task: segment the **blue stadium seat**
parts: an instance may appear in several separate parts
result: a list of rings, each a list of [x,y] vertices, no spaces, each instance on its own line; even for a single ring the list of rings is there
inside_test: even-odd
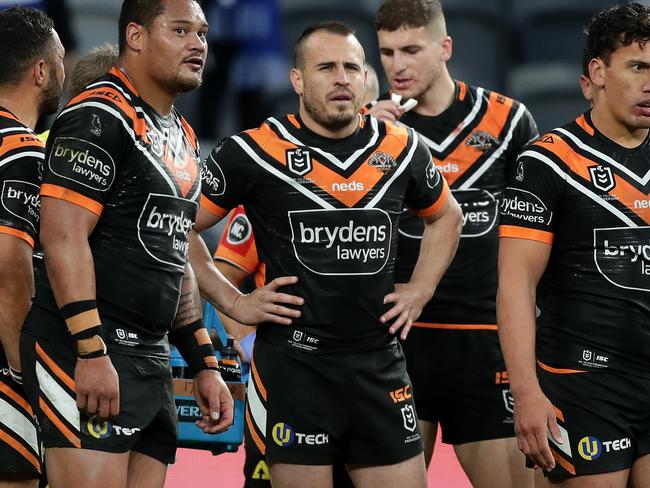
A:
[[[527,63],[534,62],[560,61],[579,64],[581,60],[585,37],[583,29],[594,14],[615,2],[611,0],[528,0],[513,3],[513,18],[518,35],[522,61]]]
[[[455,0],[442,3],[447,25],[447,30],[453,41],[453,55],[448,65],[452,77],[493,90],[502,91],[505,81],[505,74],[510,61],[507,48],[508,34],[507,24],[504,19],[502,0],[488,0],[479,3],[475,0]]]
[[[551,63],[547,64],[525,65],[512,71],[509,78],[508,94],[524,103],[529,109],[536,121],[541,134],[549,130],[562,125],[574,119],[589,108],[588,102],[584,99],[579,84],[580,67],[574,64]]]

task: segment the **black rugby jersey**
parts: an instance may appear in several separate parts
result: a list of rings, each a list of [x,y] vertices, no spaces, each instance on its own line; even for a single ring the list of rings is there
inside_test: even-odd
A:
[[[387,310],[382,298],[393,290],[397,224],[404,203],[423,216],[432,215],[440,210],[448,197],[448,187],[434,166],[430,155],[412,130],[366,117],[353,135],[342,139],[327,139],[309,131],[295,115],[280,118],[269,118],[259,129],[249,130],[227,139],[213,151],[204,166],[202,206],[214,215],[225,216],[228,210],[243,202],[255,232],[255,238],[261,261],[265,263],[267,281],[286,275],[298,275],[299,283],[282,290],[305,298],[301,319],[295,319],[291,328],[295,333],[288,340],[283,335],[290,328],[266,324],[258,329],[258,339],[286,343],[308,351],[325,352],[337,349],[359,349],[378,346],[391,340],[378,318]]]
[[[161,116],[140,98],[135,88],[121,71],[113,67],[107,75],[92,83],[79,95],[70,101],[55,121],[48,139],[44,177],[40,195],[67,200],[99,215],[99,220],[89,239],[95,267],[98,309],[109,349],[135,355],[166,355],[168,351],[166,335],[176,314],[188,251],[187,235],[194,223],[200,192],[200,161],[198,147],[193,131],[175,109],[167,116]],[[47,276],[38,279],[35,305],[53,311],[57,309]],[[53,325],[41,324],[35,334],[68,334],[62,321]]]
[[[0,107],[0,185],[0,233],[12,235],[22,239],[34,248],[38,233],[40,204],[39,193],[40,177],[44,155],[44,144],[33,131],[24,125],[10,112]]]
[[[428,148],[439,170],[444,176],[463,211],[463,228],[456,256],[441,280],[431,301],[427,304],[415,325],[434,328],[479,329],[496,329],[497,252],[498,248],[498,200],[506,185],[507,175],[520,150],[538,135],[536,125],[525,106],[498,93],[456,81],[456,93],[452,104],[439,116],[424,116],[411,111],[400,117],[400,123],[416,130]],[[396,270],[396,282],[407,282],[417,261],[423,228],[422,220],[405,210],[399,225],[399,240]]]
[[[633,149],[621,147],[596,130],[587,113],[571,123],[547,133],[521,154],[509,180],[501,207],[500,236],[533,240],[553,244],[548,264],[538,288],[538,302],[542,313],[538,319],[537,346],[538,359],[549,366],[581,370],[617,370],[650,376],[650,140]]]

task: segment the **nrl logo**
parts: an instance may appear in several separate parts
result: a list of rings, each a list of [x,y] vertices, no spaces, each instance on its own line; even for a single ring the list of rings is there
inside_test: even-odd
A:
[[[598,165],[599,166],[595,166],[589,167],[589,171],[592,183],[597,188],[605,192],[608,192],[613,189],[616,185],[615,179],[612,171],[610,167]]]
[[[471,135],[465,142],[466,146],[471,147],[483,152],[489,149],[491,149],[499,143],[498,139],[488,133],[484,131],[474,131]]]
[[[417,426],[415,411],[413,405],[409,404],[401,408],[401,411],[403,419],[403,425],[405,429],[409,431],[414,432]]]
[[[367,164],[372,167],[374,167],[383,173],[386,173],[395,168],[397,164],[394,158],[389,154],[381,151],[377,151],[372,155]]]
[[[286,158],[287,166],[290,171],[300,176],[303,176],[312,170],[312,164],[310,152],[301,148],[286,150]]]

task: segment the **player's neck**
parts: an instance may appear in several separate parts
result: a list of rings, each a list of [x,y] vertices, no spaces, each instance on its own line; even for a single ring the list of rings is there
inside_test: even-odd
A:
[[[649,128],[631,128],[620,122],[608,108],[602,104],[595,104],[591,112],[591,120],[598,131],[617,144],[627,148],[633,148],[637,147],[644,142],[648,135]]]
[[[302,106],[299,111],[299,114],[302,121],[307,128],[316,134],[320,136],[332,139],[341,139],[352,135],[358,128],[360,121],[358,116],[355,116],[349,124],[340,129],[335,130],[331,130],[321,125],[312,118]]]
[[[419,114],[429,116],[435,116],[439,115],[447,109],[454,100],[456,88],[455,84],[445,67],[441,74],[430,88],[418,98],[418,104],[413,111]]]
[[[141,62],[125,59],[117,66],[129,79],[138,92],[139,96],[160,115],[165,116],[170,113],[177,94],[171,93],[163,87],[147,73],[147,67],[140,66]]]
[[[34,129],[39,118],[38,106],[40,100],[36,99],[37,94],[26,94],[24,90],[18,88],[14,89],[0,89],[0,106],[11,112],[23,124],[32,129]]]

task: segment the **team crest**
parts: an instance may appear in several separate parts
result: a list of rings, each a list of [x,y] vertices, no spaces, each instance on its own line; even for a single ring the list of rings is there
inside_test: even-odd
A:
[[[468,139],[466,140],[465,145],[476,149],[482,152],[495,147],[499,142],[497,138],[488,133],[484,131],[474,131]]]
[[[592,183],[597,188],[605,192],[608,192],[613,189],[616,185],[615,179],[612,171],[610,167],[598,165],[599,166],[595,166],[589,167],[589,171]]]
[[[506,411],[511,412],[509,413],[514,413],[514,399],[509,389],[504,389],[502,392],[505,407]]]
[[[523,161],[520,161],[517,168],[516,173],[515,179],[520,182],[523,182],[524,178],[524,170]]]
[[[368,162],[369,166],[376,168],[383,173],[386,173],[396,167],[397,163],[393,157],[389,154],[381,151],[376,151],[371,157]]]
[[[92,114],[92,117],[90,133],[96,136],[96,137],[100,137],[102,133],[102,128],[101,121],[98,115],[96,114]]]
[[[299,148],[288,150],[286,152],[286,158],[287,166],[290,171],[300,176],[303,176],[312,170],[311,154],[306,150],[299,147]]]
[[[402,415],[403,419],[403,425],[405,429],[411,432],[414,432],[417,426],[416,416],[414,408],[412,404],[406,404],[401,410]]]
[[[426,181],[428,186],[432,189],[436,188],[439,183],[440,179],[440,172],[436,171],[436,167],[434,164],[433,160],[431,160],[425,170]]]

